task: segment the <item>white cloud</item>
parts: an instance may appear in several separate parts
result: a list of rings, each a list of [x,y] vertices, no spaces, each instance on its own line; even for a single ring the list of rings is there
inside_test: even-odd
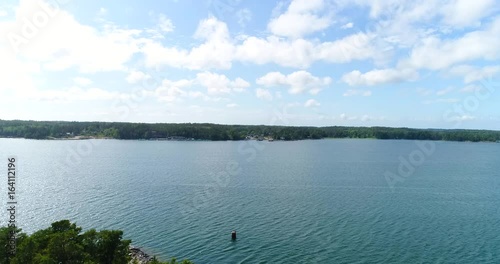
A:
[[[163,32],[172,32],[175,28],[175,27],[170,19],[165,16],[164,14],[160,14],[158,21],[158,28]]]
[[[182,97],[199,98],[205,101],[219,101],[226,100],[225,98],[217,97],[212,97],[209,95],[228,94],[232,92],[240,92],[249,87],[251,85],[241,78],[237,78],[233,81],[232,81],[224,75],[207,72],[201,72],[196,75],[196,78],[192,79],[182,79],[174,81],[167,79],[162,80],[161,85],[152,91],[148,90],[143,90],[147,95],[156,97],[159,101],[168,102],[172,102],[180,100]],[[199,91],[185,89],[194,86],[199,85],[206,88],[208,95]],[[133,80],[143,79],[146,75],[136,72],[134,75],[135,79]]]
[[[466,121],[478,119],[474,116],[468,115],[463,115],[459,118],[463,121]]]
[[[317,94],[322,88],[331,84],[332,80],[330,77],[326,77],[322,78],[314,76],[310,73],[306,71],[297,71],[287,75],[285,75],[279,72],[271,72],[257,79],[256,83],[263,86],[268,87],[287,86],[289,94],[298,94],[308,92],[312,94]]]
[[[250,87],[250,83],[249,83],[243,79],[238,77],[233,81],[230,84],[230,85],[234,91],[238,92],[242,92],[243,91],[247,88]]]
[[[81,86],[87,86],[93,83],[93,81],[87,78],[81,77],[77,77],[72,80],[78,85]]]
[[[313,107],[319,107],[321,104],[315,100],[314,99],[311,99],[307,100],[304,104],[304,106],[308,108]]]
[[[196,79],[199,84],[207,88],[208,93],[211,94],[229,93],[233,91],[239,92],[243,91],[251,85],[246,81],[241,78],[237,78],[233,81],[226,77],[225,75],[207,72],[198,73]]]
[[[438,19],[438,25],[442,24],[448,26],[459,28],[476,25],[484,18],[498,10],[495,4],[495,0],[480,0],[476,1],[464,0],[444,0],[440,1],[428,0],[415,1],[407,0],[355,0],[353,1],[339,1],[345,6],[351,4],[356,4],[362,6],[366,6],[370,8],[370,17],[376,19],[387,19],[383,22],[392,23],[398,21],[404,24],[417,23],[434,19]]]
[[[36,89],[34,74],[40,72],[40,64],[19,60],[15,53],[13,53],[9,48],[5,48],[0,44],[0,92],[15,93],[20,94],[20,95],[33,93]]]
[[[30,38],[19,45],[19,53],[15,54],[8,38],[8,33],[21,33],[25,17],[30,18],[41,9],[37,3],[23,0],[18,7],[8,11],[9,16],[15,15],[16,20],[1,17],[0,26],[0,71],[0,97],[7,101],[14,95],[20,99],[55,101],[108,100],[130,96],[117,91],[126,91],[130,85],[152,78],[151,68],[161,71],[163,66],[197,71],[174,70],[168,74],[182,75],[178,81],[165,80],[154,89],[142,92],[163,102],[196,101],[204,110],[203,101],[219,102],[219,109],[235,107],[240,102],[231,97],[244,98],[246,94],[235,96],[235,92],[247,91],[264,100],[289,100],[284,91],[294,94],[307,94],[307,98],[296,96],[302,112],[308,98],[313,98],[327,104],[313,95],[332,84],[332,78],[321,76],[328,67],[332,72],[346,71],[341,80],[352,86],[370,86],[415,80],[428,71],[430,78],[425,82],[442,88],[463,78],[465,84],[453,94],[451,89],[435,90],[406,88],[409,96],[421,97],[428,103],[453,103],[459,100],[451,97],[461,92],[474,92],[481,88],[478,81],[499,75],[500,41],[500,17],[491,14],[498,13],[499,7],[494,0],[479,0],[473,3],[463,0],[423,1],[395,0],[319,0],[283,1],[285,7],[268,21],[269,32],[244,31],[252,36],[236,35],[232,37],[227,24],[213,17],[200,21],[194,35],[186,26],[167,39],[161,37],[174,29],[173,22],[164,15],[156,15],[151,22],[158,22],[154,27],[134,30],[134,24],[121,25],[116,22],[97,20],[98,25],[82,22],[63,8]],[[371,96],[372,87],[349,87],[338,92],[346,96]],[[231,18],[243,26],[250,20],[252,14],[245,9],[234,9]],[[348,17],[339,17],[349,12],[370,13],[371,17],[361,25]],[[74,87],[67,89],[51,89],[60,82],[51,80],[53,76],[73,83]],[[364,72],[344,68],[354,65],[334,65],[355,62],[375,70]],[[253,78],[259,85],[250,90],[251,84],[233,74],[245,70],[245,78]],[[359,9],[337,9],[337,2],[353,2]],[[263,64],[271,73],[256,76],[253,68]],[[102,79],[106,82],[106,90],[98,88]],[[160,104],[155,102],[146,106],[152,110]],[[322,21],[327,23],[303,23],[299,21]],[[334,22],[336,30],[326,31]],[[343,116],[348,118],[368,119],[361,115],[357,117]],[[283,26],[283,21],[290,21],[288,27]],[[434,68],[445,74],[435,74]],[[8,108],[4,106],[1,112],[8,112]],[[408,59],[400,59],[408,52]],[[449,81],[439,77],[452,77]],[[238,25],[231,32],[238,32]],[[274,90],[268,87],[283,87]]]
[[[185,91],[184,91],[177,87],[174,87],[166,88],[163,87],[156,90],[156,96],[160,102],[171,102],[175,101],[179,99],[179,97],[186,95]]]
[[[342,120],[346,120],[353,121],[351,120],[356,120],[359,118],[356,116],[351,116],[344,113],[340,114],[339,118]]]
[[[476,1],[464,0],[445,0],[441,1],[425,0],[420,1],[402,0],[356,0],[357,3],[370,6],[371,10],[371,17],[377,18],[382,16],[391,17],[409,17],[411,21],[415,21],[438,17],[441,17],[443,23],[451,26],[460,27],[472,25],[491,13],[495,10],[495,0],[480,0]]]
[[[269,37],[266,39],[255,37],[249,37],[244,40],[242,44],[236,47],[235,59],[245,62],[260,64],[275,63],[282,66],[305,68],[310,66],[314,59],[311,55],[311,53],[314,49],[314,44],[308,41],[301,39],[290,41],[286,41],[276,37]]]
[[[0,22],[0,33],[5,36],[7,47],[1,47],[13,52],[18,52],[19,59],[40,63],[43,69],[55,71],[61,71],[75,66],[80,72],[91,72],[125,70],[125,65],[139,49],[135,38],[142,31],[138,30],[121,29],[115,26],[107,26],[102,30],[98,30],[92,27],[80,24],[72,15],[63,9],[55,9],[43,1],[21,1],[17,9],[15,21]],[[31,18],[35,14],[45,14],[48,18],[45,25],[39,23],[40,27],[32,26],[32,33],[28,34],[22,29],[34,22],[26,22],[25,18]]]
[[[342,80],[343,81],[351,86],[371,86],[383,84],[403,82],[414,81],[418,78],[418,73],[411,69],[384,69],[382,70],[374,70],[364,73],[356,70],[343,75]]]
[[[442,40],[436,36],[426,37],[411,51],[410,58],[401,61],[401,65],[405,65],[418,68],[422,68],[434,70],[444,69],[455,64],[478,59],[493,60],[500,58],[500,49],[496,48],[500,46],[500,17],[497,17],[491,24],[484,29],[467,33],[461,37]]]
[[[190,86],[194,83],[191,80],[183,79],[177,81],[167,80],[169,79],[164,79],[161,84],[162,85],[153,91],[154,92],[144,91],[148,94],[153,94],[159,101],[164,102],[171,102],[176,101],[180,99],[180,97],[187,96],[188,92],[183,89]]]
[[[341,10],[352,7],[358,8],[368,7],[371,19],[364,28],[365,32],[376,33],[378,42],[383,46],[387,45],[388,49],[395,48],[412,48],[423,39],[431,37],[436,37],[441,34],[448,34],[456,30],[462,30],[465,28],[474,28],[482,25],[489,15],[496,13],[499,9],[495,0],[479,0],[478,2],[466,0],[444,0],[440,1],[430,0],[421,0],[417,1],[407,0],[336,0],[337,8]]]
[[[166,47],[160,42],[149,39],[143,40],[144,44],[141,50],[145,56],[145,62],[148,67],[168,66],[178,68],[185,68],[194,70],[215,68],[218,69],[229,69],[232,64],[233,54],[235,49],[230,38],[229,32],[226,24],[213,17],[211,17],[200,22],[196,31],[194,37],[205,42],[192,48],[191,50],[181,49],[174,47]]]
[[[349,89],[342,95],[346,97],[353,96],[362,96],[367,97],[372,95],[372,92],[369,90],[365,90]]]
[[[150,39],[142,39],[140,43],[144,46],[140,50],[144,53],[146,65],[150,67],[162,66],[162,65],[179,68],[185,68],[194,70],[205,69],[230,69],[233,61],[248,62],[258,64],[274,63],[284,67],[306,68],[316,61],[321,61],[335,63],[343,63],[355,60],[374,59],[380,59],[382,53],[377,50],[373,42],[376,36],[363,33],[358,33],[328,42],[320,42],[316,40],[294,39],[284,39],[274,36],[263,38],[251,36],[239,36],[233,40],[225,23],[212,17],[201,21],[195,34],[195,38],[205,41],[203,43],[190,49],[185,49],[164,46],[161,42]]]
[[[150,79],[151,77],[150,75],[143,72],[142,71],[132,70],[132,72],[131,70],[126,78],[126,80],[127,82],[133,84],[141,82],[141,81]]]
[[[490,78],[496,75],[500,74],[500,66],[486,66],[481,68],[469,65],[459,65],[451,68],[449,72],[455,76],[464,76],[464,82],[468,84],[476,81],[480,81],[487,78]]]
[[[238,107],[238,104],[232,103],[228,104],[225,106],[228,108],[233,108]]]
[[[263,76],[258,79],[257,79],[256,83],[260,85],[269,86],[267,87],[274,86],[285,85],[288,83],[287,78],[288,77],[279,72],[270,72]]]
[[[354,24],[352,22],[348,22],[350,23],[347,23],[341,26],[342,29],[348,29],[353,28]]]
[[[351,5],[357,5],[356,8],[363,7],[368,7],[370,11],[370,19],[364,28],[366,32],[372,33],[378,36],[377,38],[380,44],[386,45],[390,48],[395,47],[411,47],[414,42],[427,35],[428,35],[429,28],[420,27],[423,23],[428,22],[438,14],[438,2],[431,0],[414,1],[404,0],[337,0],[340,4],[342,9]]]
[[[265,38],[251,37],[246,38],[240,45],[236,46],[235,55],[236,60],[258,64],[274,63],[284,67],[307,68],[313,63],[317,61],[322,61],[332,63],[345,63],[355,60],[376,59],[380,57],[380,52],[376,50],[373,44],[374,36],[361,33],[350,35],[338,40],[320,43],[303,39],[286,40],[273,36]]]
[[[267,90],[265,89],[257,88],[256,91],[256,97],[263,100],[271,101],[273,98],[272,94]]]
[[[288,8],[286,12],[271,20],[268,25],[268,28],[274,35],[296,38],[326,29],[331,25],[332,21],[328,15],[324,16],[320,16],[319,13],[324,10],[325,4],[323,0],[293,0]]]
[[[494,12],[497,7],[494,5],[498,5],[495,0],[453,0],[442,6],[441,12],[443,16],[443,19],[446,24],[458,27],[463,27],[475,24],[480,23],[481,19]]]
[[[313,58],[327,62],[338,63],[346,63],[354,60],[375,59],[379,59],[379,58],[383,50],[378,49],[373,42],[375,38],[375,36],[371,34],[361,33],[357,33],[332,42],[323,42],[315,47],[316,53],[313,53]]]

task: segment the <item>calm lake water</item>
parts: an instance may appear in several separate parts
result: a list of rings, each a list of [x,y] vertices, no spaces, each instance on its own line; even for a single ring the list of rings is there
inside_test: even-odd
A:
[[[41,141],[17,139],[0,139],[0,157],[5,171],[9,154],[18,157],[18,219],[20,227],[29,233],[48,226],[56,220],[69,219],[86,228],[125,230],[125,237],[152,253],[165,257],[189,258],[197,263],[487,263],[500,263],[500,143],[419,142],[432,151],[422,151],[417,141],[330,140],[284,142],[186,142],[97,140],[83,141]],[[0,187],[2,205],[6,203],[6,179]],[[231,242],[230,232],[237,229],[238,239]],[[8,216],[2,209],[1,224],[5,225]]]

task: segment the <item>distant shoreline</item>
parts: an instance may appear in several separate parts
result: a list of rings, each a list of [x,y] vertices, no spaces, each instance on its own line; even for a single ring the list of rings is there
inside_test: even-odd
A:
[[[91,122],[30,121],[12,120],[14,121],[0,120],[0,138],[14,138],[60,140],[110,139],[131,140],[176,141],[237,141],[246,140],[269,141],[291,141],[313,139],[333,139],[338,138],[365,139],[420,140],[470,142],[500,142],[500,131],[489,130],[453,129],[424,129],[381,127],[345,127],[341,126],[319,127],[277,126],[253,125],[229,125],[190,123],[177,124],[173,123],[158,123],[154,124],[144,123]]]
[[[258,140],[249,140],[245,139],[237,140],[204,140],[200,139],[194,140],[177,140],[173,139],[169,140],[147,139],[124,139],[110,138],[90,137],[68,138],[54,138],[38,139],[18,137],[1,137],[0,135],[0,139],[20,139],[29,140],[52,141],[72,141],[95,140],[107,140],[130,141],[156,141],[179,142],[237,142],[254,141]],[[279,142],[288,142],[307,141],[330,140],[350,140],[348,139],[357,140],[373,140],[386,141],[390,140],[405,141],[423,141],[446,142],[469,143],[500,143],[500,141],[465,141],[443,140],[421,139],[388,139],[366,138],[332,138],[310,139],[286,140],[273,140]],[[268,142],[267,140],[262,142]]]

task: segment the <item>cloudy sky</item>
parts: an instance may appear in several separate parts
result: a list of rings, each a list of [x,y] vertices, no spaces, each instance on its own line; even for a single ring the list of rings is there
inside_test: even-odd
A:
[[[203,122],[233,124],[395,126],[426,128],[467,128],[500,129],[500,3],[495,0],[410,0],[301,0],[269,1],[237,0],[173,0],[113,1],[81,0],[19,1],[3,0],[0,4],[0,119],[159,122]]]

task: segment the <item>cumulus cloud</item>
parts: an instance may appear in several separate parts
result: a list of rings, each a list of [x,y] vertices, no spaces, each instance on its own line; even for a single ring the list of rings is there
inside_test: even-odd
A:
[[[498,10],[495,4],[495,0],[480,0],[476,1],[462,0],[445,0],[441,1],[427,0],[416,1],[406,0],[386,0],[382,1],[366,0],[356,0],[352,1],[342,0],[338,0],[342,8],[350,5],[365,6],[370,9],[370,17],[373,19],[384,19],[384,22],[392,26],[398,22],[404,26],[411,27],[413,23],[415,24],[432,21],[433,19],[437,20],[438,24],[450,27],[459,28],[470,26],[476,26],[487,16]]]
[[[183,79],[158,81],[153,89],[143,92],[163,102],[173,102],[185,99],[216,101],[229,108],[235,107],[237,103],[234,93],[247,91],[251,85],[243,78],[227,76],[237,73],[242,65],[249,68],[262,65],[271,72],[262,76],[244,75],[255,79],[260,88],[255,89],[255,96],[263,100],[289,99],[278,91],[287,91],[291,94],[316,94],[333,83],[331,78],[315,76],[319,67],[344,68],[340,65],[356,61],[375,70],[365,72],[349,68],[340,79],[353,88],[340,91],[343,96],[370,96],[372,91],[362,87],[418,80],[420,73],[437,70],[444,74],[433,79],[436,86],[444,87],[439,77],[463,78],[464,88],[455,91],[474,92],[481,88],[476,83],[500,74],[500,67],[496,62],[500,56],[500,17],[490,15],[499,11],[495,0],[446,0],[442,1],[378,0],[291,0],[283,3],[283,7],[267,23],[267,32],[250,35],[232,35],[226,23],[214,17],[200,20],[195,30],[177,33],[181,39],[163,37],[167,32],[178,31],[168,17],[162,14],[155,16],[150,28],[134,30],[132,25],[123,26],[101,19],[98,26],[82,23],[65,9],[53,10],[58,16],[50,16],[47,27],[40,28],[30,37],[23,36],[24,18],[32,18],[44,2],[38,1],[20,1],[18,7],[8,11],[8,16],[0,21],[0,69],[0,97],[5,98],[14,93],[32,100],[53,101],[74,100],[110,100],[131,95],[115,91],[152,78],[152,69],[160,71],[167,67],[177,68],[173,74],[184,74]],[[417,90],[429,104],[457,102],[457,98],[445,98],[453,89],[449,88],[437,91],[428,89]],[[346,17],[337,17],[352,11],[369,12],[368,24],[360,30],[342,30],[361,26],[358,22]],[[243,26],[251,19],[251,10],[243,8],[234,12],[233,20]],[[62,76],[61,82],[74,83],[74,87],[56,90],[45,86],[54,84],[48,79],[53,75]],[[103,75],[113,71],[109,78],[115,78],[108,90],[97,88]],[[320,103],[312,99],[303,98],[298,105],[312,107]],[[336,23],[331,32],[342,34],[332,34],[326,30]],[[124,76],[123,80],[116,80],[115,76]],[[283,90],[270,88],[282,86]],[[49,76],[46,80],[37,76]],[[344,116],[346,120],[354,117]],[[365,119],[360,115],[358,120]]]
[[[315,100],[314,99],[311,99],[307,100],[304,104],[304,106],[308,108],[313,107],[319,107],[321,104]]]
[[[155,96],[159,101],[164,102],[170,102],[177,101],[180,97],[187,96],[188,92],[183,89],[189,87],[193,84],[193,81],[185,79],[175,81],[164,79],[159,87],[152,92],[151,94]]]
[[[480,81],[487,78],[490,78],[499,74],[500,74],[500,66],[493,66],[477,67],[470,65],[459,65],[451,68],[449,71],[452,75],[457,76],[464,76],[464,82],[468,84],[476,81]]]
[[[374,36],[363,33],[357,33],[337,40],[321,42],[312,41],[299,38],[300,39],[287,40],[272,36],[266,38],[250,37],[246,38],[241,44],[235,47],[235,60],[259,64],[263,64],[274,63],[284,67],[306,68],[310,67],[313,62],[320,61],[334,63],[344,63],[356,60],[373,59],[377,59],[380,55],[373,44]]]
[[[325,8],[325,2],[322,0],[293,0],[290,4],[286,12],[271,20],[268,25],[268,28],[274,35],[296,38],[326,29],[332,24],[332,19],[327,15],[320,15]]]
[[[135,38],[133,42],[140,46],[139,52],[144,55],[146,65],[153,68],[163,66],[196,70],[221,69],[231,69],[233,61],[239,61],[247,63],[262,64],[272,63],[287,67],[302,68],[309,68],[314,62],[321,61],[331,63],[345,63],[355,60],[380,59],[381,55],[374,43],[375,35],[361,32],[330,41],[307,40],[302,38],[286,39],[274,36],[263,37],[247,36],[241,36],[233,39],[230,35],[227,25],[216,18],[211,17],[200,22],[194,36],[203,43],[188,49],[165,45],[160,41],[154,38]]]
[[[339,118],[342,120],[357,120],[358,118],[357,116],[353,116],[343,113],[339,115]]]
[[[168,102],[178,101],[181,97],[199,98],[208,101],[220,101],[224,99],[220,97],[212,97],[223,94],[229,94],[233,92],[242,92],[251,85],[241,78],[237,78],[231,81],[226,75],[209,72],[202,72],[197,74],[195,78],[191,79],[184,79],[174,80],[166,79],[162,80],[161,84],[152,91],[148,90],[144,90],[143,92],[150,96],[156,97],[159,101]],[[207,90],[207,94],[200,91],[192,90],[192,88],[200,87],[201,86]]]
[[[206,88],[208,93],[211,94],[229,93],[232,91],[240,92],[249,87],[251,87],[249,83],[241,78],[237,78],[232,81],[229,78],[222,74],[218,74],[209,72],[204,72],[202,73],[198,73],[196,79],[198,83]]]
[[[341,26],[342,29],[348,29],[353,28],[354,24],[352,22],[348,22],[350,23],[347,23]]]
[[[463,27],[480,23],[481,19],[490,14],[496,9],[495,5],[497,5],[496,0],[479,0],[475,1],[465,0],[455,0],[451,1],[448,1],[448,3],[443,5],[440,11],[443,16],[443,21],[448,25],[459,27]]]
[[[164,15],[165,14],[160,14],[158,21],[158,28],[163,32],[172,32],[175,28],[171,20]]]
[[[141,82],[141,81],[150,79],[151,77],[150,75],[143,72],[141,71],[133,70],[131,71],[130,71],[128,75],[125,79],[127,82],[133,84]]]
[[[361,73],[360,71],[356,70],[343,75],[341,80],[343,81],[351,86],[371,86],[392,83],[404,82],[409,81],[414,81],[418,78],[418,74],[415,70],[409,69],[384,69],[380,70],[376,69],[365,73]]]
[[[421,68],[433,70],[438,70],[445,69],[455,64],[478,59],[493,60],[500,58],[500,49],[496,48],[500,46],[500,17],[496,17],[486,28],[479,30],[470,32],[460,37],[456,38],[441,39],[436,36],[427,37],[421,40],[412,50],[408,59],[402,60],[400,64],[417,68]]]
[[[261,88],[257,88],[256,91],[256,97],[263,100],[271,101],[273,98],[273,96],[270,91]]]
[[[75,67],[81,72],[90,73],[102,71],[122,71],[126,69],[125,65],[139,49],[138,43],[136,38],[141,30],[123,29],[117,27],[109,26],[101,30],[82,24],[75,20],[74,16],[63,9],[56,9],[45,2],[46,1],[21,1],[17,9],[15,21],[0,22],[0,33],[5,36],[9,51],[16,52],[21,59],[28,61],[37,61],[41,63],[41,68],[45,70],[60,71]],[[35,27],[29,35],[22,30],[27,26],[26,18],[38,13],[47,15],[48,19],[45,27]]]
[[[211,17],[200,22],[194,36],[197,39],[205,42],[188,50],[175,47],[165,47],[162,43],[155,40],[147,39],[143,40],[143,46],[141,50],[145,57],[146,65],[150,67],[166,66],[178,68],[185,68],[194,70],[215,68],[220,69],[228,69],[232,66],[232,62],[234,50],[234,46],[231,41],[228,29],[226,24],[213,17]]]
[[[279,72],[271,72],[257,79],[256,83],[263,86],[268,87],[276,87],[283,86],[288,87],[288,92],[291,94],[300,94],[305,92],[309,92],[311,94],[317,94],[322,89],[326,86],[330,85],[332,81],[331,77],[326,77],[322,78],[314,76],[310,73],[306,71],[297,71],[287,75],[285,75]]]
[[[370,21],[363,29],[367,32],[376,33],[379,51],[384,53],[386,57],[390,57],[396,49],[402,48],[407,49],[415,49],[422,44],[423,40],[435,38],[439,42],[434,46],[438,48],[445,42],[444,36],[452,40],[456,40],[456,35],[450,34],[456,30],[462,35],[461,30],[480,27],[489,22],[488,16],[498,12],[499,8],[495,0],[479,0],[478,2],[466,0],[444,0],[440,1],[430,0],[413,1],[409,0],[385,0],[381,1],[367,0],[336,0],[337,8],[341,10],[349,8],[369,8]],[[432,67],[438,67],[439,62],[431,61],[436,59],[432,53],[414,64],[423,64],[430,59],[429,64],[436,64]],[[446,53],[442,57],[458,57],[454,52]],[[424,56],[426,51],[421,51]],[[416,54],[416,60],[420,54]],[[442,63],[446,64],[448,59]]]

